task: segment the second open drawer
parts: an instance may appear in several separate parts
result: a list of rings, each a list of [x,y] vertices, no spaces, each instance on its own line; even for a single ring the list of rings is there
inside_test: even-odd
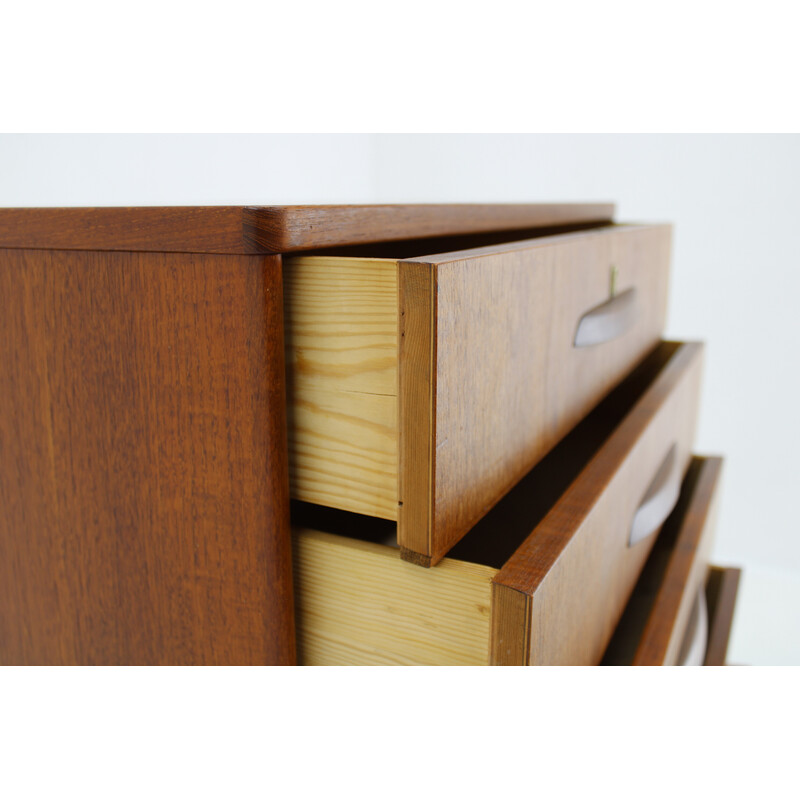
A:
[[[300,663],[316,664],[593,664],[600,660],[656,538],[656,533],[675,505],[693,442],[701,374],[701,345],[663,343],[490,512],[437,567],[423,571],[400,559],[392,524],[308,506],[297,509],[294,534],[297,628]]]
[[[720,457],[695,457],[692,461],[683,484],[680,501],[664,527],[649,557],[603,659],[606,665],[724,665],[733,614],[739,570],[710,567],[709,562],[717,513],[723,461]]]
[[[284,266],[290,477],[292,495],[300,500],[398,521],[398,543],[405,558],[427,566],[438,562],[464,534],[613,388],[660,339],[665,317],[670,248],[670,226],[618,225],[436,255],[403,258],[317,255],[286,258]],[[385,244],[380,251],[391,257],[400,247]]]

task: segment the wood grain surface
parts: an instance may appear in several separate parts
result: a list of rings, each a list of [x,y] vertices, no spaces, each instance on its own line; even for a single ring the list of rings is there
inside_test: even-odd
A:
[[[595,663],[582,649],[582,639],[592,639],[594,626],[612,630],[656,533],[627,551],[627,536],[632,516],[660,459],[652,456],[675,436],[684,442],[691,438],[701,348],[663,342],[434,568],[425,571],[403,561],[394,543],[396,532],[391,522],[306,503],[293,503],[299,657],[302,664],[485,664],[493,641],[493,663]],[[533,554],[542,573],[538,591],[499,591],[498,580]],[[557,542],[546,526],[554,513],[570,517],[572,528]],[[544,602],[557,622],[534,628],[530,620]],[[569,553],[570,535],[581,537],[581,530],[589,538],[574,543],[583,556],[577,559]],[[683,444],[678,457],[684,463],[688,445]],[[498,642],[506,649],[498,655]]]
[[[488,661],[492,568],[445,559],[433,570],[422,570],[401,560],[397,547],[312,530],[298,529],[294,531],[294,564],[297,601],[296,610],[299,663],[310,665],[486,665]]]
[[[397,263],[389,260],[293,257],[284,262],[284,280],[290,480],[293,498],[389,519],[397,519],[397,414]]]
[[[631,521],[655,473],[674,444],[682,471],[688,466],[696,421],[702,362],[702,345],[685,344],[672,351],[657,378],[576,479],[494,578],[493,606],[512,612],[492,620],[492,663],[503,664],[524,664],[594,664],[599,663],[656,537],[652,535],[630,548],[628,542]],[[518,594],[530,597],[529,602],[514,596]]]
[[[621,226],[400,262],[400,497],[398,540],[406,557],[424,563],[436,563],[501,497],[608,393],[659,340],[665,321],[671,237],[670,226]],[[624,335],[600,345],[582,348],[572,346],[581,315],[609,299],[612,267],[616,272],[616,292],[636,289],[635,323]],[[433,461],[426,467],[421,461],[424,453]]]
[[[605,664],[660,665],[674,665],[679,663],[679,656],[698,592],[704,589],[708,573],[708,560],[712,543],[721,482],[722,460],[718,458],[703,458],[694,456],[684,481],[679,502],[658,537],[603,659]]]
[[[294,662],[287,467],[285,441],[280,258],[191,255],[8,250],[0,252],[0,660],[7,664],[274,664]]]
[[[711,567],[708,580],[707,593],[709,620],[709,634],[704,666],[725,666],[727,651],[734,615],[737,594],[741,576],[741,570],[737,568],[727,568]]]
[[[398,540],[405,558],[428,567],[436,562],[658,342],[665,318],[671,234],[669,226],[618,226],[393,263],[390,259],[298,255],[285,260],[290,465],[293,497],[399,521]],[[636,290],[635,324],[618,338],[589,348],[572,346],[581,315],[609,299],[612,267],[616,272],[616,291]]]
[[[280,253],[344,245],[563,225],[611,222],[615,206],[607,203],[572,204],[377,205],[149,207],[89,208],[38,208],[0,209],[0,247],[74,250],[157,251],[245,254]]]

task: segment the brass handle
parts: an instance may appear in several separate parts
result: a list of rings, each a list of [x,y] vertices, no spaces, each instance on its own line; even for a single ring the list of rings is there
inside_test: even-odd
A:
[[[677,445],[673,444],[648,488],[634,516],[629,537],[629,546],[633,546],[649,536],[661,526],[667,518],[678,501],[680,490],[681,478],[677,456]]]
[[[702,666],[705,660],[708,638],[708,616],[705,592],[705,588],[701,586],[693,606],[690,618],[681,648],[678,664],[682,666]]]
[[[574,347],[585,347],[603,343],[619,337],[625,333],[635,324],[638,314],[636,299],[636,288],[631,288],[613,297],[607,301],[591,309],[584,314],[579,321],[574,340]]]

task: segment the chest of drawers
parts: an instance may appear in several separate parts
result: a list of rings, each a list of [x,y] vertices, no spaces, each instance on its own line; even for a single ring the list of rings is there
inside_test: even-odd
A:
[[[702,354],[698,345],[658,345],[665,316],[670,240],[668,226],[613,225],[610,205],[0,209],[0,477],[0,659],[5,663],[266,663],[437,663],[597,663],[606,647],[690,462]],[[293,560],[289,493],[296,499]]]

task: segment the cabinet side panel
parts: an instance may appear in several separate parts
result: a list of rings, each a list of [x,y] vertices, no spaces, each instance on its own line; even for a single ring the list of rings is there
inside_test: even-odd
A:
[[[292,663],[294,656],[286,452],[280,257],[0,250],[0,429],[0,662],[28,664],[169,664]]]

